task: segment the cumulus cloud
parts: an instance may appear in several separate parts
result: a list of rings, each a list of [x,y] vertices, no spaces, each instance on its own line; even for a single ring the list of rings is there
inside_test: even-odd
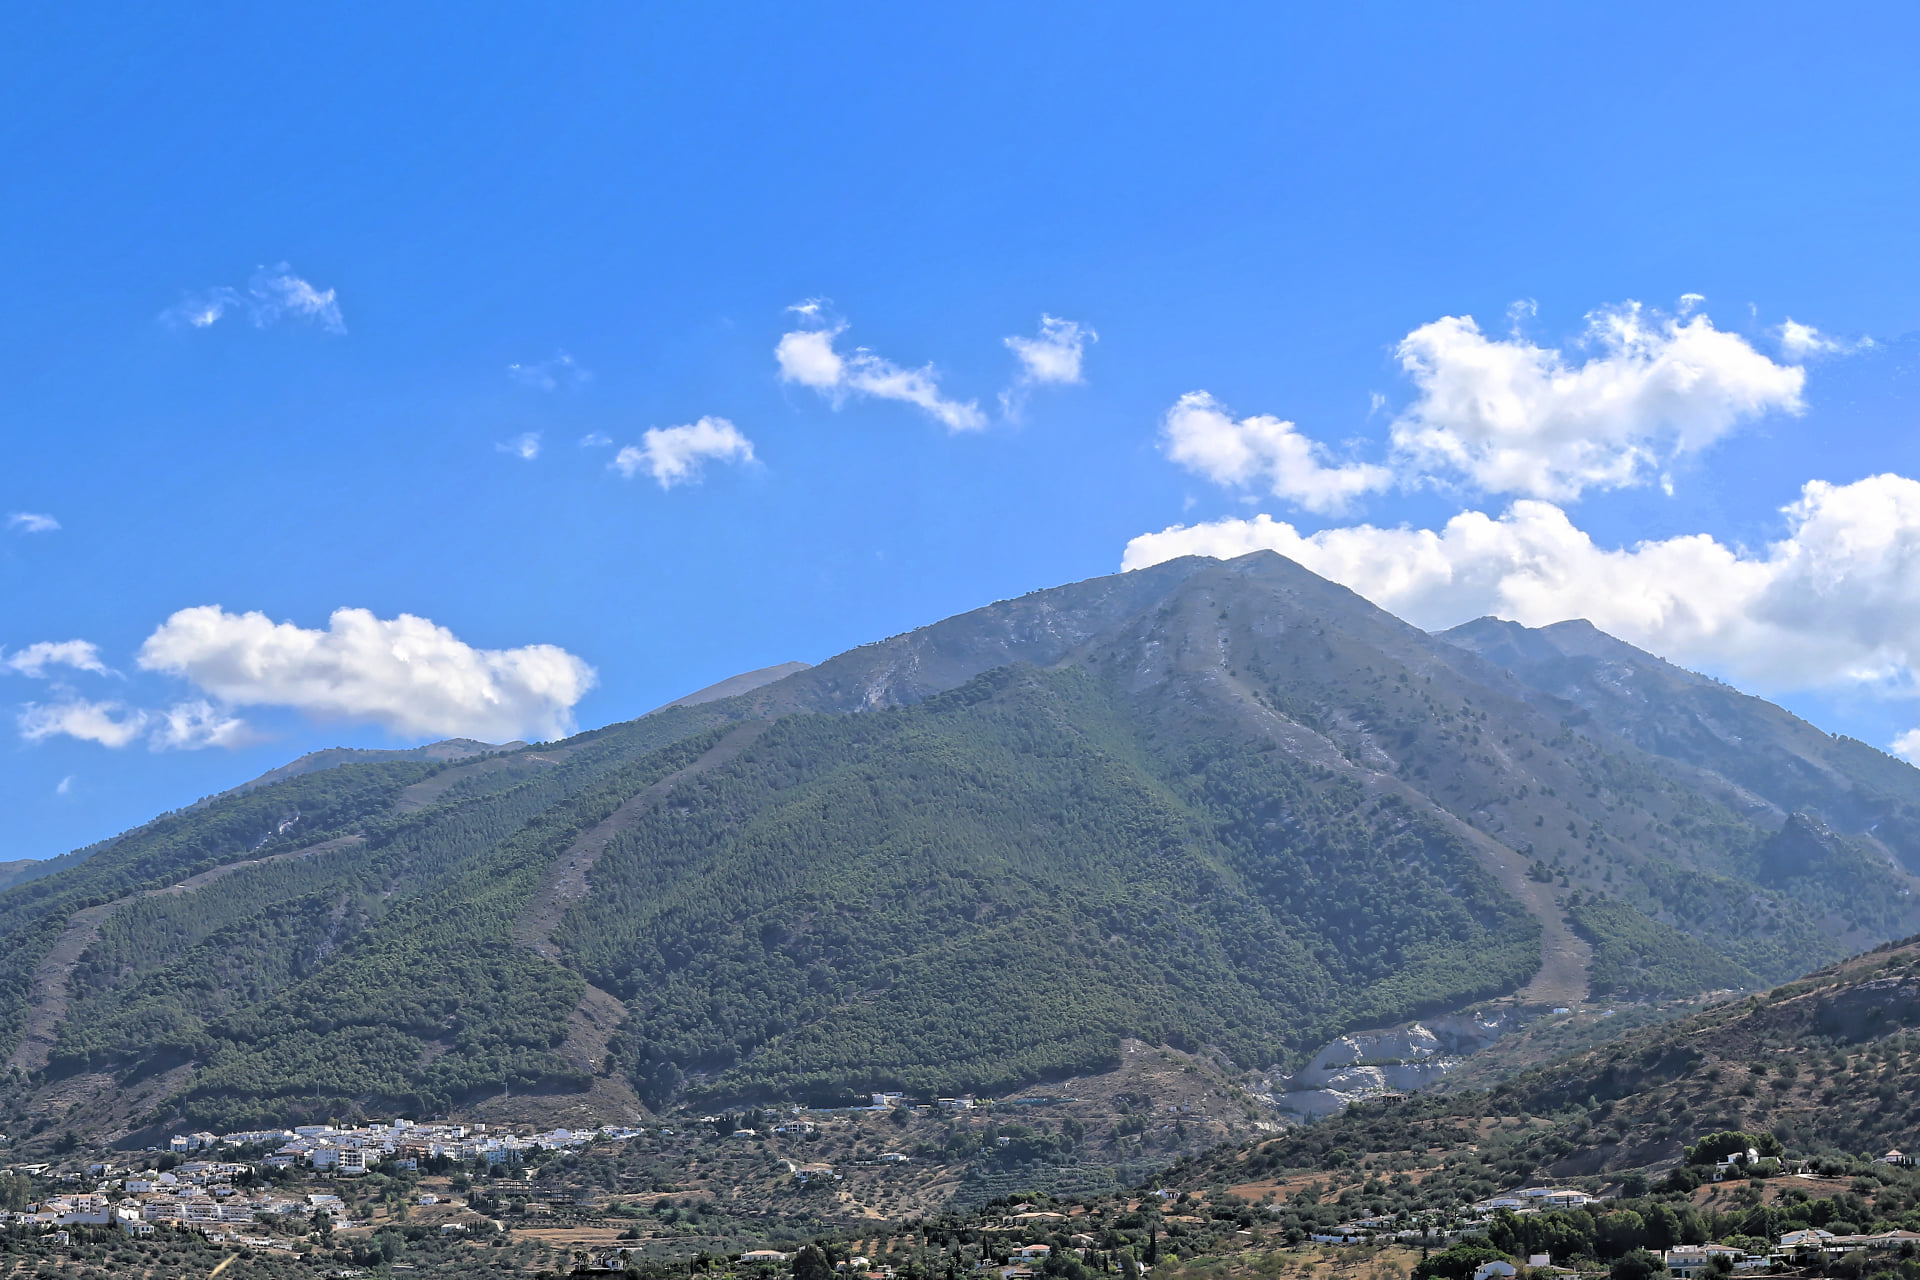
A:
[[[1920,482],[1885,473],[1845,485],[1809,481],[1797,501],[1784,508],[1785,536],[1759,550],[1745,550],[1700,533],[1614,549],[1600,547],[1551,502],[1521,499],[1498,517],[1471,510],[1455,516],[1439,530],[1357,525],[1305,534],[1266,515],[1170,529],[1133,539],[1122,562],[1130,570],[1189,553],[1227,558],[1261,549],[1275,550],[1421,627],[1440,628],[1490,614],[1536,626],[1576,618],[1671,660],[1775,690],[1868,683],[1911,692],[1920,668]]]
[[[124,747],[141,736],[149,722],[148,714],[115,701],[91,701],[76,697],[49,704],[27,703],[18,715],[17,724],[23,738],[36,743],[55,736],[66,736],[97,743],[112,748]]]
[[[109,670],[100,657],[98,647],[90,642],[76,639],[62,642],[37,642],[9,653],[0,653],[0,670],[35,678],[47,678],[50,674],[48,667],[63,667],[96,674],[109,674]]]
[[[813,388],[838,407],[853,395],[913,403],[953,431],[981,430],[987,424],[975,401],[960,402],[942,397],[932,365],[914,369],[902,368],[862,347],[844,354],[836,349],[836,340],[848,328],[846,321],[827,321],[823,301],[812,299],[789,308],[801,318],[802,327],[782,335],[774,351],[783,381]]]
[[[677,484],[699,482],[706,461],[746,464],[756,461],[752,444],[732,423],[725,418],[706,416],[689,425],[650,429],[644,433],[641,444],[623,447],[609,465],[629,479],[644,470],[665,490]]]
[[[1085,345],[1098,341],[1098,335],[1089,327],[1043,313],[1037,337],[1008,336],[1003,341],[1019,360],[1021,368],[1013,386],[999,394],[1002,410],[1008,417],[1017,419],[1021,414],[1027,394],[1034,386],[1076,384],[1083,381],[1082,369]]]
[[[1037,337],[1011,336],[1004,339],[1005,345],[1014,352],[1021,365],[1020,381],[1030,383],[1072,384],[1082,382],[1082,367],[1085,344],[1098,341],[1098,335],[1091,328],[1043,313],[1039,333]]]
[[[57,531],[61,528],[59,521],[50,514],[29,512],[13,512],[6,518],[9,529],[29,534]]]
[[[1804,370],[1763,356],[1737,335],[1716,330],[1706,315],[1663,316],[1632,302],[1592,313],[1582,344],[1593,353],[1581,362],[1515,335],[1505,340],[1486,337],[1470,316],[1446,316],[1412,331],[1395,349],[1401,365],[1417,387],[1417,399],[1391,424],[1391,442],[1400,465],[1424,473],[1456,473],[1483,491],[1566,501],[1591,488],[1614,488],[1648,482],[1673,458],[1706,448],[1740,422],[1769,412],[1801,412]]]
[[[565,386],[577,386],[592,380],[593,374],[583,367],[569,354],[561,352],[547,360],[535,363],[515,363],[507,366],[508,375],[521,385],[539,390],[553,391]]]
[[[526,432],[508,441],[496,444],[496,450],[529,461],[537,459],[541,451],[541,432]]]
[[[244,290],[222,285],[185,296],[180,302],[161,313],[160,320],[176,327],[209,328],[230,313],[245,313],[256,327],[266,327],[286,318],[309,320],[330,333],[344,334],[346,329],[334,289],[320,290],[293,272],[286,262],[256,269]]]
[[[554,645],[534,645],[504,650],[476,649],[429,620],[405,614],[385,621],[366,609],[336,609],[324,630],[274,622],[259,612],[236,614],[212,605],[179,610],[143,643],[138,659],[141,668],[183,677],[223,707],[274,706],[293,708],[317,718],[369,721],[406,736],[466,736],[498,741],[517,737],[552,738],[570,731],[572,709],[596,680],[589,664]],[[212,708],[182,713],[177,734],[225,746],[225,736],[241,733]]]
[[[1162,446],[1170,460],[1216,483],[1232,487],[1264,489],[1313,513],[1326,514],[1341,512],[1359,495],[1388,488],[1394,478],[1389,468],[1360,462],[1340,464],[1329,462],[1325,448],[1299,433],[1294,423],[1269,416],[1255,416],[1236,420],[1228,409],[1204,390],[1184,394],[1166,414],[1162,428]]]
[[[1796,322],[1788,317],[1779,328],[1779,348],[1783,357],[1790,361],[1798,362],[1829,355],[1848,355],[1870,348],[1874,345],[1871,338],[1864,337],[1857,340],[1838,339],[1822,333],[1814,327]]]

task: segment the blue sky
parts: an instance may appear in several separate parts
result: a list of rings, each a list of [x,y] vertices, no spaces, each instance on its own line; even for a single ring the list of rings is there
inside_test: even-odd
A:
[[[1920,458],[1913,428],[1917,341],[1915,13],[1905,6],[1350,7],[1341,12],[1105,6],[821,7],[467,6],[12,10],[0,41],[6,290],[1,295],[0,858],[58,854],[324,745],[405,745],[461,732],[507,736],[612,722],[741,669],[830,654],[979,604],[1170,554],[1275,545],[1430,627],[1493,611],[1534,623],[1578,615],[1885,747],[1920,725],[1906,638],[1920,626]]]

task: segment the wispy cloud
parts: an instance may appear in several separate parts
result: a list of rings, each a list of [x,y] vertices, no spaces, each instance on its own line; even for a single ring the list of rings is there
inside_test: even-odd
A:
[[[508,441],[497,443],[495,447],[497,451],[508,454],[530,462],[540,457],[542,437],[540,432],[526,432]]]
[[[186,295],[180,302],[161,313],[160,319],[171,326],[204,329],[212,326],[231,313],[245,314],[256,327],[265,328],[285,318],[311,321],[327,332],[344,335],[346,328],[334,289],[320,290],[294,273],[286,262],[256,269],[244,289],[218,286]]]
[[[111,673],[100,657],[98,647],[90,642],[76,639],[62,642],[37,642],[9,653],[0,653],[0,670],[39,679],[50,676],[49,667],[65,667],[79,671],[105,675]]]
[[[543,391],[553,391],[565,386],[578,386],[592,380],[593,374],[583,367],[569,354],[561,352],[546,360],[533,363],[514,363],[507,366],[508,375],[520,385]]]
[[[97,701],[70,696],[53,703],[26,703],[16,719],[21,736],[31,743],[62,735],[119,750],[144,738],[150,751],[197,750],[213,747],[232,749],[256,743],[261,738],[245,721],[200,698],[151,712],[114,700]],[[56,791],[64,795],[71,781],[68,777]]]
[[[844,320],[829,320],[825,300],[811,298],[788,309],[800,317],[802,327],[782,335],[775,350],[782,380],[813,388],[837,408],[852,395],[905,402],[917,406],[954,432],[984,429],[988,422],[975,402],[948,399],[940,393],[938,377],[931,364],[915,369],[903,368],[861,346],[844,354],[836,349],[836,340],[849,326]]]
[[[243,720],[203,698],[179,703],[152,717],[154,725],[149,742],[154,750],[197,750],[211,747],[236,748],[259,741],[259,735]]]
[[[59,521],[50,514],[30,512],[13,512],[7,518],[7,526],[17,532],[30,533],[43,533],[57,531],[62,527]]]
[[[141,736],[149,722],[148,714],[117,701],[94,701],[78,698],[69,698],[52,704],[26,703],[18,715],[17,724],[22,737],[31,742],[39,742],[55,736],[66,736],[114,748],[123,748]]]
[[[579,446],[583,448],[596,448],[610,446],[613,442],[612,437],[602,432],[594,431],[586,434],[579,440]]]
[[[1788,317],[1779,328],[1779,348],[1783,357],[1792,362],[1799,362],[1824,356],[1852,354],[1875,347],[1870,336],[1857,339],[1839,339],[1823,333],[1812,326],[1796,322]]]
[[[609,465],[628,478],[645,471],[664,489],[701,480],[706,461],[746,464],[756,461],[753,446],[730,420],[709,415],[692,424],[646,430],[639,445],[630,445],[621,449]]]

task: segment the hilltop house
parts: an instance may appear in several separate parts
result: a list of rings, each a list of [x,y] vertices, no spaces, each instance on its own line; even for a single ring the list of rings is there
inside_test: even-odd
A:
[[[1681,1280],[1693,1280],[1694,1276],[1713,1275],[1715,1258],[1725,1258],[1734,1270],[1751,1270],[1768,1266],[1772,1260],[1765,1254],[1749,1254],[1743,1250],[1723,1244],[1707,1244],[1695,1246],[1683,1246],[1665,1251],[1662,1256],[1669,1272]]]

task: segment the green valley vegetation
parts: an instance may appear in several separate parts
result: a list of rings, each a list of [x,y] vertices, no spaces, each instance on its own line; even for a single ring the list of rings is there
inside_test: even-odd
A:
[[[1768,992],[1630,1033],[1490,1088],[1383,1097],[1272,1136],[1234,1140],[1122,1182],[1109,1162],[1138,1132],[1131,1118],[1230,1110],[1241,1101],[1207,1059],[1128,1042],[1129,1088],[1100,1099],[1032,1089],[1014,1097],[809,1111],[747,1107],[614,1132],[508,1136],[439,1125],[379,1129],[399,1150],[359,1176],[217,1163],[266,1153],[242,1133],[195,1165],[172,1153],[131,1158],[204,1181],[227,1176],[260,1211],[241,1239],[208,1241],[164,1225],[147,1241],[79,1225],[64,1244],[35,1223],[0,1242],[28,1270],[50,1263],[100,1270],[135,1264],[158,1276],[229,1258],[224,1275],[276,1276],[303,1266],[448,1274],[628,1274],[653,1280],[684,1274],[764,1280],[886,1268],[902,1280],[1008,1273],[1043,1280],[1121,1277],[1465,1280],[1488,1261],[1525,1269],[1538,1254],[1577,1274],[1654,1280],[1680,1250],[1794,1275],[1911,1280],[1920,1263],[1891,1232],[1920,1232],[1920,1170],[1877,1152],[1920,1127],[1920,938],[1882,947]],[[0,1182],[0,1196],[14,1208],[66,1194],[82,1168],[127,1179],[125,1207],[172,1209],[176,1197],[80,1146]],[[336,1196],[309,1214],[274,1211],[313,1190]],[[427,1134],[464,1143],[460,1158],[423,1152]],[[953,1192],[993,1177],[1010,1185],[972,1200]],[[330,1130],[298,1150],[354,1136]]]

